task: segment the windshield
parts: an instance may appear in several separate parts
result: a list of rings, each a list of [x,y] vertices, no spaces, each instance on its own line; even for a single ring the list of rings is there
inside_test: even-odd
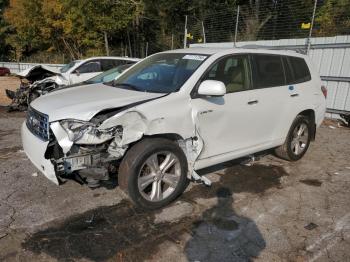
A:
[[[177,92],[181,87],[203,62],[208,57],[207,55],[176,53],[159,53],[143,60],[131,68],[117,79],[113,82],[113,86],[121,88],[130,88],[137,91],[161,93]]]
[[[60,70],[61,73],[65,73],[70,69],[77,63],[80,61],[77,60],[75,61],[73,61],[63,66]]]
[[[110,82],[114,80],[124,71],[128,68],[134,64],[127,64],[125,65],[121,65],[115,68],[113,68],[94,77],[86,81],[84,82],[88,84],[89,84]]]

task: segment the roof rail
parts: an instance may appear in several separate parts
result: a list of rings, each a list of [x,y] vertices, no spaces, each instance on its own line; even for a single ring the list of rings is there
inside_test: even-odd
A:
[[[306,49],[306,45],[305,47],[300,47],[282,46],[271,46],[259,45],[249,44],[251,45],[246,45],[240,46],[240,48],[253,49],[259,49],[276,50],[286,50],[293,51],[298,53],[303,54],[305,55],[307,51]]]

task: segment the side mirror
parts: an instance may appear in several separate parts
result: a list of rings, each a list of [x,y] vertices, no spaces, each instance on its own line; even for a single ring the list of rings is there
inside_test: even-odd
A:
[[[75,70],[74,72],[78,77],[80,74],[81,73],[77,70]]]
[[[226,88],[224,83],[220,81],[212,80],[204,80],[200,85],[198,89],[198,93],[199,95],[208,96],[224,96],[226,93]]]

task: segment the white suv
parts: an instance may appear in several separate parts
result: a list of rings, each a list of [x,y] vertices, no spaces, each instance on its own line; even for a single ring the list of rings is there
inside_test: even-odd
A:
[[[62,177],[78,174],[93,187],[95,181],[108,178],[108,172],[118,165],[118,181],[120,186],[138,206],[149,209],[163,207],[182,193],[191,179],[200,179],[209,184],[207,179],[198,175],[196,170],[268,149],[273,148],[278,156],[293,161],[300,159],[305,153],[315,136],[316,129],[324,119],[326,89],[322,87],[320,77],[306,56],[289,51],[277,51],[258,49],[221,49],[191,48],[155,54],[134,65],[117,79],[108,83],[74,87],[49,94],[39,98],[31,104],[26,121],[22,127],[23,148],[35,166],[51,180],[58,184]]]

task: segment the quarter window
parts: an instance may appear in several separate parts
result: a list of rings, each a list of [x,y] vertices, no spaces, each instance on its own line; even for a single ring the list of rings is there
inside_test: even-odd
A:
[[[237,55],[233,56],[225,57],[214,64],[211,68],[204,76],[202,81],[209,80],[215,80],[220,81],[224,83],[226,87],[226,92],[229,93],[247,90],[250,89],[250,70],[249,61],[247,55]]]
[[[295,57],[288,57],[288,59],[290,62],[294,76],[294,83],[300,83],[305,82],[311,80],[311,77],[310,72],[306,63],[304,59],[303,58]]]
[[[281,86],[285,85],[285,77],[282,62],[281,56],[277,55],[270,55],[254,54],[253,56],[252,54],[254,67],[253,74],[254,88],[265,88],[270,87]]]

